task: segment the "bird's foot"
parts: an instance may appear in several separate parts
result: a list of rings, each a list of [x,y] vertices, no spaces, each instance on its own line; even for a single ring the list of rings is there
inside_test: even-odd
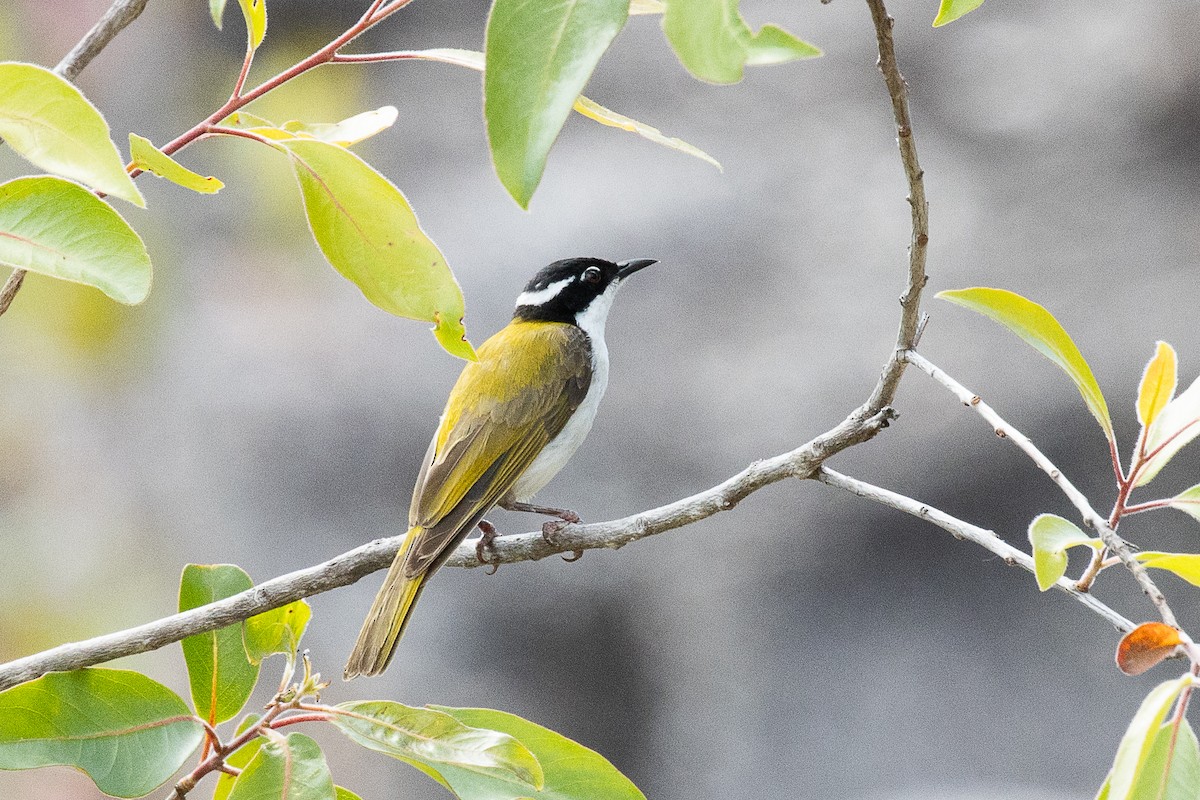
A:
[[[495,526],[486,520],[482,520],[477,524],[482,533],[476,545],[476,556],[481,565],[489,566],[488,576],[495,574],[500,565],[498,561],[494,562],[490,557],[485,557],[485,551],[496,552],[493,543],[499,534]]]
[[[570,510],[509,501],[499,503],[500,507],[506,510],[542,514],[557,517],[557,520],[546,521],[542,527],[542,535],[544,540],[552,546],[559,546],[558,534],[568,525],[581,523],[581,519],[578,514]],[[565,561],[572,562],[579,560],[582,556],[583,550],[574,550],[571,557],[563,556]]]

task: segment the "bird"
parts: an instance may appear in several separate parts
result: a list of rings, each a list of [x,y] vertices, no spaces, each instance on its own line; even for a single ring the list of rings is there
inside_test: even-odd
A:
[[[556,517],[543,525],[543,535],[550,540],[568,523],[579,522],[579,516],[570,510],[530,504],[534,496],[560,471],[583,442],[592,425],[608,381],[609,359],[604,333],[607,316],[619,288],[631,276],[658,261],[649,258],[613,262],[595,258],[569,258],[553,262],[536,273],[518,297],[512,320],[477,349],[477,360],[466,364],[450,393],[416,481],[409,510],[408,531],[365,620],[344,672],[344,679],[381,674],[389,664],[426,583],[476,527],[483,532],[476,552],[481,561],[497,530],[483,518],[494,507]]]

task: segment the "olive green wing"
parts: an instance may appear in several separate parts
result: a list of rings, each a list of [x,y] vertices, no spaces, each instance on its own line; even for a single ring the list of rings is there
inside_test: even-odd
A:
[[[405,560],[405,574],[411,577],[436,567],[506,493],[545,447],[562,429],[583,400],[591,381],[591,346],[585,334],[577,327],[560,323],[514,322],[479,347],[478,361],[467,365],[454,387],[417,482],[410,511],[410,525],[422,529]]]

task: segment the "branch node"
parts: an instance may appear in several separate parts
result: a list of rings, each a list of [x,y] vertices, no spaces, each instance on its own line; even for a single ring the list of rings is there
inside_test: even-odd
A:
[[[996,428],[994,432],[997,437],[1002,438],[1007,438],[1008,435],[1003,428]]]

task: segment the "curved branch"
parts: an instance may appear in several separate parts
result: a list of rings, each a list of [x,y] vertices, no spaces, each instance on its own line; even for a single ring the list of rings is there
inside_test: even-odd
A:
[[[116,0],[113,4],[83,38],[54,68],[54,72],[71,81],[126,27],[140,15],[149,0]],[[21,287],[27,271],[22,269],[15,269],[0,289],[0,316],[5,313]]]
[[[822,467],[814,476],[815,480],[912,515],[936,525],[959,539],[967,540],[984,548],[1003,559],[1006,564],[1018,566],[1033,574],[1035,570],[1033,557],[1007,543],[992,531],[973,525],[916,500]],[[1126,633],[1134,628],[1135,624],[1090,594],[1078,590],[1072,581],[1064,577],[1059,579],[1053,586],[1072,597],[1113,625],[1119,632]]]

